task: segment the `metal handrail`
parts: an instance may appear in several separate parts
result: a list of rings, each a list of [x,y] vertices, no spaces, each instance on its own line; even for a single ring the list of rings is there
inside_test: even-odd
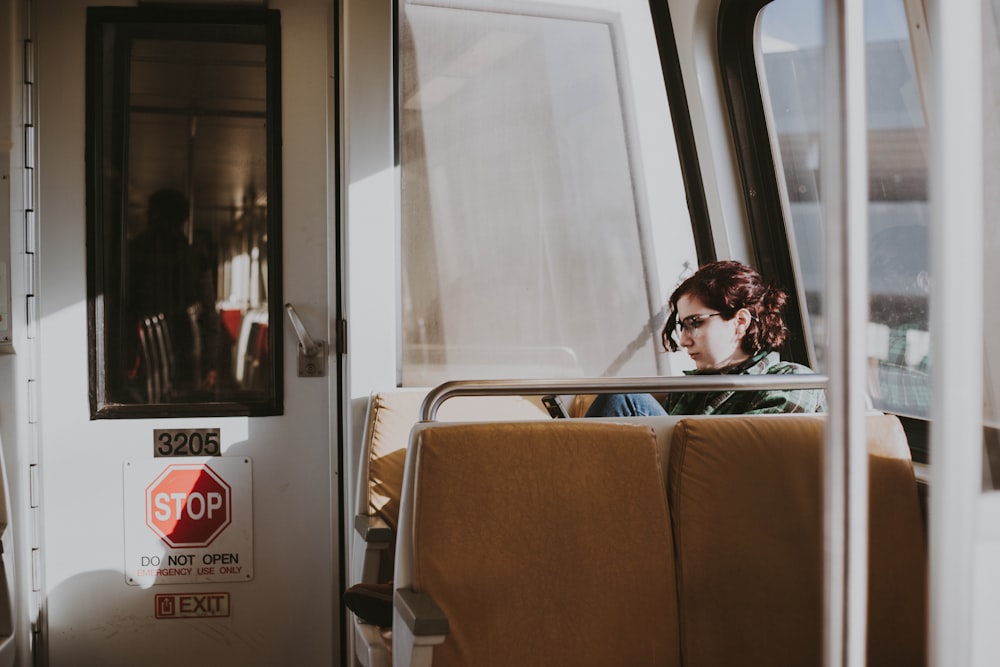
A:
[[[438,409],[447,400],[457,396],[538,395],[557,394],[561,395],[574,394],[643,393],[665,391],[701,392],[718,391],[748,391],[827,388],[828,378],[824,374],[806,373],[802,374],[763,375],[723,375],[661,376],[618,378],[529,379],[517,380],[459,380],[445,382],[431,389],[423,400],[420,411],[421,421],[435,421]]]

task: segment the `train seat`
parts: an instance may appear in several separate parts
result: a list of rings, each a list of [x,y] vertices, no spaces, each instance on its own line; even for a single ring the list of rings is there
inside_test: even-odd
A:
[[[427,390],[399,389],[374,393],[370,396],[361,455],[355,506],[359,510],[355,523],[358,532],[371,535],[375,546],[378,537],[390,538],[380,549],[391,544],[391,535],[396,527],[403,477],[404,462],[411,429],[419,420],[421,406]],[[537,399],[514,396],[493,396],[489,397],[457,397],[443,404],[436,417],[441,422],[532,420],[547,420],[551,418]],[[376,568],[366,567],[358,580],[368,583],[388,580],[391,576],[391,561]]]
[[[420,417],[420,408],[428,389],[395,389],[373,393],[369,398],[355,496],[355,529],[352,550],[354,564],[350,584],[387,582],[393,578],[393,545],[402,488],[404,463],[411,430]],[[458,397],[444,403],[438,413],[439,421],[550,420],[549,416],[539,399],[514,396],[491,396],[487,397]],[[355,659],[362,664],[374,667],[387,664],[389,646],[380,630],[355,620]]]
[[[434,665],[524,664],[609,665],[680,665],[672,538],[654,431],[648,425],[611,423],[594,420],[555,420],[543,423],[420,424],[414,428],[407,461],[396,551],[396,602],[393,629],[393,658],[395,665],[428,664],[432,652]]]
[[[719,419],[686,419],[674,428],[668,464],[668,491],[676,552],[678,606],[682,629],[681,650],[685,665],[725,665],[822,664],[823,592],[822,463],[824,421],[822,417],[781,415]],[[870,496],[868,664],[925,665],[926,553],[915,479],[905,436],[897,417],[881,415],[868,417]]]

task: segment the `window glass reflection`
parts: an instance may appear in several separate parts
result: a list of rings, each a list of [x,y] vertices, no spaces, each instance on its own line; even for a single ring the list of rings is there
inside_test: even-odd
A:
[[[659,338],[663,302],[687,267],[696,265],[693,239],[648,2],[593,2],[497,3],[463,2],[448,6],[411,0],[400,4],[400,69],[401,261],[402,385],[427,386],[453,378],[649,375],[670,372]]]
[[[877,409],[913,417],[927,418],[930,406],[928,301],[929,289],[927,171],[928,134],[913,59],[903,0],[879,0],[865,3],[867,113],[869,173],[868,235],[869,251],[868,393]],[[762,83],[772,116],[772,130],[777,140],[800,275],[805,285],[810,321],[822,360],[825,322],[822,304],[823,231],[820,218],[819,181],[822,102],[822,3],[793,0],[776,0],[764,7],[760,22],[760,51]],[[915,458],[926,461],[927,450],[911,441]]]
[[[129,356],[135,355],[135,366],[129,370],[132,392],[140,399],[145,398],[152,402],[170,401],[176,396],[192,396],[197,391],[214,389],[218,381],[219,323],[216,308],[216,289],[210,249],[189,243],[188,236],[189,202],[179,190],[165,189],[150,195],[146,228],[128,243],[125,317],[134,336],[126,345]]]
[[[144,406],[158,406],[156,414],[272,414],[280,410],[280,355],[271,355],[281,332],[270,328],[278,283],[268,270],[279,213],[271,205],[277,191],[276,129],[270,121],[277,117],[277,16],[275,12],[239,12],[242,23],[219,12],[178,14],[162,9],[91,9],[90,85],[100,93],[92,96],[91,136],[98,151],[92,158],[91,242],[92,317],[97,358],[92,366],[92,407],[96,417],[142,415]]]

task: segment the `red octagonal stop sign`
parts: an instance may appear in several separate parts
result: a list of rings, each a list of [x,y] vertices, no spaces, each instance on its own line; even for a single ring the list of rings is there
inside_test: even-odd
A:
[[[146,489],[146,524],[170,546],[176,548],[206,547],[231,523],[231,488],[210,466],[199,464],[174,464],[167,467]]]

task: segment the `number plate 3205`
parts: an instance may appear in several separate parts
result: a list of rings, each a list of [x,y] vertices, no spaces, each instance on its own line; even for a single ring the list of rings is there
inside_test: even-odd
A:
[[[208,429],[154,429],[154,457],[184,457],[221,456],[220,429],[216,428]]]

